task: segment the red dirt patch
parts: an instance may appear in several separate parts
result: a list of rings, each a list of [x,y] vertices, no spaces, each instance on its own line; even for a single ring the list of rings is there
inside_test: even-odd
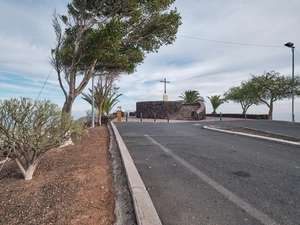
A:
[[[3,169],[0,173],[0,224],[78,224],[100,224],[105,225],[114,223],[115,219],[114,209],[115,205],[115,192],[113,188],[113,180],[109,148],[110,136],[106,126],[101,126],[89,130],[89,136],[83,137],[82,141],[77,141],[75,145],[59,149],[52,149],[45,154],[38,165],[31,181],[25,181],[16,165],[12,162],[6,163]]]

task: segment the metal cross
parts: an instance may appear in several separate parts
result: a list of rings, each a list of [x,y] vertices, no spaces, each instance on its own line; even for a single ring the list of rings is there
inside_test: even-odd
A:
[[[164,94],[166,94],[166,83],[171,83],[165,79],[167,78],[164,78],[164,81],[160,81],[160,82],[164,82]]]

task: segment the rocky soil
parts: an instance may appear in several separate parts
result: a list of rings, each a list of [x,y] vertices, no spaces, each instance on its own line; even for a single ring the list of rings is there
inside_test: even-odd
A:
[[[15,163],[11,162],[6,163],[0,173],[0,224],[67,224],[98,224],[114,224],[116,220],[115,211],[116,195],[113,180],[111,156],[109,152],[110,135],[106,126],[101,126],[89,130],[89,136],[84,137],[81,141],[77,141],[74,146],[65,147],[48,151],[42,158],[37,167],[32,180],[28,181],[24,180],[22,175]]]

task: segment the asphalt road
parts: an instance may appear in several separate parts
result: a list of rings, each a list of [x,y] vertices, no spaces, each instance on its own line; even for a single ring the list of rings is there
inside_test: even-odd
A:
[[[300,224],[300,147],[296,146],[242,136],[202,129],[202,125],[216,124],[216,122],[204,123],[199,122],[187,123],[115,123],[145,184],[160,218],[164,225],[227,224],[289,224],[293,225]],[[292,124],[285,126],[286,122],[277,124],[270,122],[266,124],[250,123],[241,120],[240,123],[246,122],[247,127],[256,126],[252,128],[276,132],[298,137],[300,133],[299,124]],[[219,122],[223,124],[228,122]]]
[[[199,124],[204,124],[202,125],[211,124],[226,125],[242,127],[250,128],[273,133],[278,134],[280,134],[300,139],[300,123],[287,122],[283,121],[279,121],[259,120],[238,120],[234,121],[219,121],[211,122],[207,123],[199,121],[198,125]]]

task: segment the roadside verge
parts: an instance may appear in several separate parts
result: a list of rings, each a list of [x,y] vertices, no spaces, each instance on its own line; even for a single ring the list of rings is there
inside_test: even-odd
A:
[[[119,147],[122,160],[127,178],[129,188],[131,192],[137,223],[140,225],[160,225],[162,224],[148,192],[135,166],[127,148],[119,132],[115,126],[113,122],[110,122],[111,126],[115,135],[118,146]]]
[[[279,142],[294,145],[300,146],[300,142],[291,141],[278,138],[267,137],[267,136],[251,134],[243,132],[239,132],[227,130],[213,127],[209,126],[203,126],[203,129],[207,129],[216,131],[228,133],[241,135],[246,136],[250,136],[250,137],[262,139],[269,140],[277,142]]]

